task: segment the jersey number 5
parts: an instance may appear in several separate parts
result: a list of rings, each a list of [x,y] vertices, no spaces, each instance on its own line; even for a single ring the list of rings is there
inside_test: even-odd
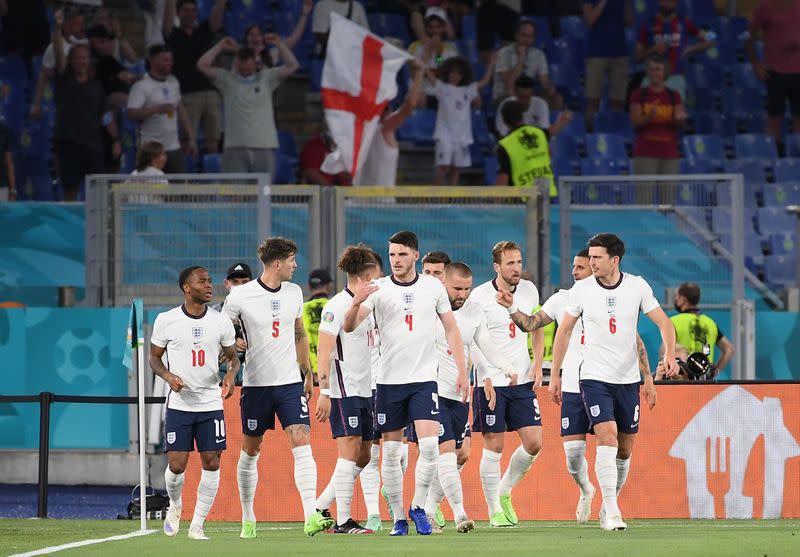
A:
[[[278,321],[273,321],[272,326],[272,337],[276,339],[279,335],[279,328],[280,322]]]
[[[192,367],[203,367],[205,364],[205,353],[203,349],[196,350],[192,350]]]
[[[408,326],[409,331],[413,331],[413,314],[406,314],[405,317],[405,321]]]
[[[616,321],[615,317],[610,317],[609,320],[609,330],[611,334],[615,334],[617,330]]]

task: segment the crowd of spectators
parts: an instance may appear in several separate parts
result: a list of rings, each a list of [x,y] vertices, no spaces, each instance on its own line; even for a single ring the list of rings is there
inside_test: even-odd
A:
[[[281,147],[273,103],[275,90],[293,74],[319,71],[328,46],[330,13],[335,12],[407,49],[415,62],[399,75],[401,93],[383,117],[372,157],[382,162],[358,176],[322,172],[322,161],[336,146],[322,122],[319,133],[307,139],[293,180],[301,183],[393,185],[397,181],[398,136],[417,109],[428,119],[429,144],[434,145],[431,182],[459,184],[461,170],[475,166],[474,153],[490,156],[489,147],[509,132],[501,114],[504,104],[514,101],[522,106],[521,124],[547,130],[550,139],[573,127],[593,133],[599,114],[629,112],[631,173],[676,174],[681,170],[680,134],[692,125],[690,64],[704,56],[703,64],[722,64],[721,48],[713,14],[698,22],[687,15],[686,3],[675,0],[589,0],[570,2],[403,0],[363,3],[357,0],[277,0],[251,4],[221,0],[138,0],[144,31],[142,37],[127,37],[117,15],[108,8],[92,9],[68,1],[52,13],[49,44],[45,44],[46,8],[40,0],[18,3],[0,0],[2,48],[24,61],[26,115],[12,118],[0,127],[1,183],[12,198],[24,172],[15,171],[21,128],[39,128],[53,154],[51,171],[67,199],[78,199],[85,174],[126,171],[154,168],[173,174],[195,169],[201,155],[221,154],[221,169],[226,172],[278,172],[277,156]],[[739,46],[751,62],[755,78],[767,82],[766,130],[782,147],[784,114],[789,101],[794,132],[800,132],[800,58],[794,31],[800,18],[800,2],[761,1]],[[10,108],[18,81],[0,75],[0,102]],[[579,153],[559,151],[554,145],[552,158],[577,160]],[[764,57],[759,59],[754,38],[764,41]],[[480,111],[478,124],[493,135],[475,129],[474,111]],[[145,155],[131,156],[138,147]]]

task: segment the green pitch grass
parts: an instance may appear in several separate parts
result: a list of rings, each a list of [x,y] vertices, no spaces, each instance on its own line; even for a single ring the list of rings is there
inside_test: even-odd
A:
[[[58,552],[62,555],[140,557],[151,555],[163,557],[230,555],[243,556],[339,556],[412,555],[416,557],[478,555],[482,557],[525,555],[554,555],[565,557],[609,555],[685,556],[793,556],[800,555],[800,520],[711,521],[637,520],[628,521],[629,529],[623,532],[603,532],[595,521],[583,527],[571,522],[525,522],[512,529],[493,529],[485,522],[478,522],[476,530],[468,534],[458,534],[450,523],[442,535],[424,537],[413,534],[403,538],[391,538],[386,531],[371,535],[358,536],[319,534],[312,539],[304,536],[298,524],[259,524],[258,538],[254,540],[239,540],[240,525],[233,523],[209,523],[205,530],[211,541],[193,541],[186,537],[189,522],[181,522],[181,532],[174,538],[166,538],[161,531],[161,522],[152,521],[148,526],[158,532],[147,536],[99,544]],[[138,528],[138,521],[121,521],[0,519],[0,555],[9,555],[82,540],[102,538],[128,533]]]

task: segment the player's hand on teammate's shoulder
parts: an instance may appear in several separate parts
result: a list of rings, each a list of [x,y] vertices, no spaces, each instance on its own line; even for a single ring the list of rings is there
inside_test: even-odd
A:
[[[496,403],[496,395],[491,379],[488,378],[484,380],[484,393],[487,400],[487,404],[489,409],[493,411],[495,407]]]
[[[359,304],[365,301],[372,293],[376,292],[380,288],[372,281],[363,281],[359,279],[358,285],[356,289],[353,301],[354,304]]]
[[[171,372],[167,372],[167,373],[164,377],[173,392],[180,392],[185,385],[180,377]]]
[[[497,303],[506,308],[510,308],[513,304],[513,293],[503,290],[498,290],[496,294],[496,299]]]

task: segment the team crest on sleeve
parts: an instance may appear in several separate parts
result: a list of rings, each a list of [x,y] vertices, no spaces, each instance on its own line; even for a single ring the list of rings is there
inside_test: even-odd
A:
[[[272,299],[271,302],[271,309],[273,316],[275,316],[279,314],[281,309],[281,303],[280,299]]]
[[[493,426],[496,422],[496,416],[492,414],[487,414],[486,417],[486,424],[489,426]]]
[[[328,311],[327,313],[326,311],[322,317],[322,320],[327,323],[328,323],[332,322],[334,318],[334,314],[332,312]]]
[[[172,444],[175,443],[176,439],[176,432],[168,432],[166,437],[167,441],[168,444]]]
[[[199,342],[202,339],[203,335],[203,327],[198,326],[196,327],[192,327],[192,336],[195,342]]]
[[[257,420],[255,419],[248,419],[247,421],[247,425],[248,429],[252,431],[256,430],[257,426]]]
[[[406,309],[409,308],[414,305],[414,294],[409,292],[405,293],[403,293],[403,304]]]
[[[382,413],[378,413],[377,416],[377,421],[379,425],[384,425],[386,422],[386,414]]]
[[[564,417],[563,419],[562,417],[561,423],[562,429],[566,430],[567,429],[569,428],[569,417]]]
[[[348,423],[351,428],[355,428],[359,426],[358,425],[359,421],[358,416],[349,416],[348,419]]]

